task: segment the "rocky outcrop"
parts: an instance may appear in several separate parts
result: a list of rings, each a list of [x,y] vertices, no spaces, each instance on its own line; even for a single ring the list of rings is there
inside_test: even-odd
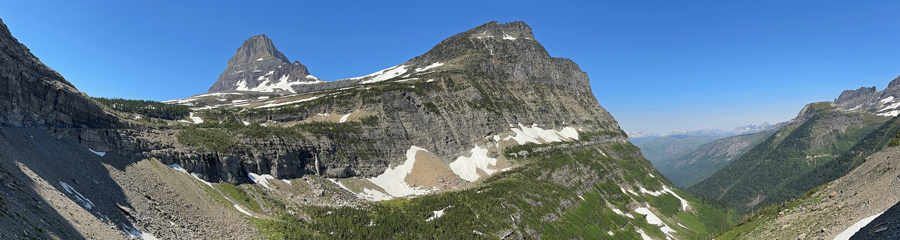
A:
[[[874,113],[881,116],[888,116],[892,117],[900,115],[900,77],[897,77],[888,84],[888,87],[881,91],[877,91],[876,87],[864,87],[854,90],[846,90],[842,92],[838,98],[834,100],[834,104],[839,108],[847,111],[860,112],[867,112]]]
[[[77,128],[109,128],[120,127],[125,125],[113,115],[109,113],[78,90],[58,73],[46,66],[15,38],[11,34],[5,24],[0,19],[0,97],[0,126],[30,127]]]
[[[228,62],[226,68],[215,83],[209,88],[208,92],[216,92],[232,90],[243,91],[272,92],[280,91],[295,92],[291,86],[323,82],[310,74],[305,66],[296,61],[291,63],[285,55],[277,50],[271,40],[265,35],[258,35],[250,38],[243,43],[241,47],[237,49],[235,54]]]

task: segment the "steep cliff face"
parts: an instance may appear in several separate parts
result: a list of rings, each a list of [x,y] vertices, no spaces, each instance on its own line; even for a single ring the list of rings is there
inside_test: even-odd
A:
[[[32,54],[29,49],[20,43],[11,34],[4,23],[0,22],[0,97],[0,126],[31,127],[76,128],[111,128],[123,125],[119,120],[76,89],[58,73],[44,65]]]
[[[295,92],[291,86],[296,85],[323,82],[310,74],[305,66],[296,61],[291,63],[285,55],[276,49],[271,40],[265,35],[258,35],[250,38],[243,43],[241,47],[236,50],[235,54],[228,62],[226,68],[215,83],[209,88],[208,93],[232,90],[241,91],[274,92],[278,91]]]

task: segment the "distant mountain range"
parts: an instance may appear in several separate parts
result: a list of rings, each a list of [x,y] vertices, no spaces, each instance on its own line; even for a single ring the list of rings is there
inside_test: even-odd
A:
[[[642,141],[665,136],[681,137],[692,136],[708,136],[712,137],[719,136],[718,138],[759,132],[771,127],[772,125],[765,121],[764,123],[760,124],[751,123],[747,125],[737,127],[730,131],[727,131],[720,129],[684,130],[676,130],[669,133],[648,132],[646,131],[637,130],[626,132],[630,141],[635,144]]]

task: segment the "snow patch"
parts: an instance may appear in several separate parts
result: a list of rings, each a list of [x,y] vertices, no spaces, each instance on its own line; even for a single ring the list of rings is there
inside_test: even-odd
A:
[[[393,199],[393,197],[379,191],[371,189],[365,188],[363,188],[363,193],[359,195],[360,197],[371,200],[372,201],[381,201]]]
[[[434,220],[444,215],[444,211],[448,208],[450,208],[453,206],[449,206],[437,211],[433,211],[433,213],[434,215],[425,220],[426,222]]]
[[[170,164],[172,165],[167,165],[177,171],[187,174],[189,174],[186,170],[179,166],[181,165],[178,164]]]
[[[269,185],[267,181],[268,179],[274,180],[275,178],[271,175],[267,174],[257,175],[259,174],[249,173],[248,174],[252,181],[265,187],[265,188],[272,189]]]
[[[872,221],[879,216],[885,212],[881,212],[881,213],[876,214],[866,218],[862,219],[837,235],[834,239],[835,240],[845,240],[849,239],[857,232],[862,228],[869,224]]]
[[[255,61],[262,61],[265,59],[263,58],[259,58]]]
[[[671,228],[666,225],[663,221],[647,208],[643,207],[633,210],[637,213],[644,215],[646,215],[646,219],[649,224],[654,225],[659,227],[661,231],[667,235],[667,238],[671,238],[673,236],[669,233],[674,233],[675,231]]]
[[[199,124],[205,122],[199,117],[194,117],[194,113],[192,111],[189,115],[189,117],[193,122],[195,124]]]
[[[899,115],[900,115],[900,110],[892,110],[892,111],[881,113],[875,114],[881,116],[895,117]]]
[[[641,230],[642,229],[639,229],[635,230],[641,235],[642,240],[653,240],[653,238],[652,238]]]
[[[566,127],[559,131],[553,130],[554,129],[546,130],[541,128],[534,124],[530,128],[518,123],[519,128],[510,128],[517,135],[513,136],[509,136],[503,139],[504,140],[513,139],[521,145],[530,142],[538,144],[542,144],[541,139],[545,142],[557,142],[573,140],[577,140],[579,135],[577,130],[571,127]]]
[[[894,100],[894,97],[893,96],[889,96],[889,97],[882,99],[879,101],[883,104],[885,104]]]
[[[211,183],[206,181],[199,177],[199,175],[193,172],[189,173],[183,168],[178,164],[177,163],[175,164],[167,165],[177,171],[182,172],[182,173],[191,175],[194,178],[210,187],[213,187]]]
[[[70,194],[74,194],[76,198],[76,200],[82,204],[85,208],[89,210],[93,207],[96,206],[90,200],[82,195],[78,192],[71,186],[65,183],[66,182],[59,181],[60,185],[64,188],[64,190]]]
[[[270,98],[269,96],[261,96],[256,99],[260,100],[266,100]]]
[[[344,115],[340,118],[339,123],[343,123],[346,122],[351,114],[352,113],[349,113]]]
[[[242,79],[242,80],[236,83],[236,87],[235,90],[242,91],[248,91],[249,89],[246,84],[247,84],[245,79]]]
[[[203,183],[212,188],[213,188],[212,184],[211,183],[206,181],[201,178],[200,178],[198,174],[194,172],[192,172],[189,174],[197,180]]]
[[[259,106],[255,108],[268,108],[281,106],[293,104],[303,102],[312,100],[320,98],[322,96],[317,96],[313,97],[299,100],[285,102],[279,103],[272,103]]]
[[[407,175],[411,173],[415,162],[415,156],[417,152],[422,151],[428,152],[428,151],[419,147],[412,145],[406,154],[407,159],[403,164],[395,167],[386,169],[385,172],[378,176],[366,179],[385,190],[385,193],[394,197],[404,197],[412,195],[421,195],[429,193],[429,190],[420,188],[418,187],[414,188],[404,181]]]
[[[374,77],[370,79],[360,82],[360,84],[366,84],[379,82],[387,80],[392,78],[397,77],[407,72],[406,65],[399,65],[393,67],[382,70],[362,77],[352,78],[353,79],[357,79],[367,77]]]
[[[489,167],[496,166],[498,159],[487,157],[488,149],[480,147],[476,145],[471,151],[471,157],[460,156],[453,162],[449,164],[452,171],[463,179],[472,182],[476,181],[482,176],[478,174],[477,170],[480,169],[489,175],[497,171]]]
[[[426,71],[427,70],[444,65],[443,63],[439,62],[435,62],[423,68],[416,68],[415,71],[418,72]]]
[[[883,111],[897,109],[899,106],[900,108],[900,102],[897,102],[885,107],[878,111]]]
[[[503,39],[506,40],[515,40],[517,39],[513,37],[504,33]]]
[[[689,206],[689,202],[684,199],[677,194],[669,188],[667,186],[663,186],[663,190],[657,191],[650,191],[646,189],[643,187],[641,187],[640,192],[654,196],[658,196],[664,193],[668,193],[671,194],[680,200],[683,212],[684,211],[686,211]]]
[[[94,150],[90,148],[88,150],[97,155],[101,157],[105,156],[106,152],[99,152]]]
[[[250,212],[245,210],[238,205],[239,204],[234,204],[233,206],[240,212],[244,214],[255,218],[255,216],[251,213]]]
[[[586,201],[583,197],[582,195],[578,195],[578,196],[581,200]]]
[[[635,217],[629,213],[625,213],[622,211],[616,208],[611,208],[612,211],[617,214],[623,216],[628,217],[633,219]]]

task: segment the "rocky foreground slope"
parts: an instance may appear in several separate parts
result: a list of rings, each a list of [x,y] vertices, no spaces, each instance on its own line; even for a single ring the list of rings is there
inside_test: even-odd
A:
[[[836,239],[847,239],[868,223],[900,201],[900,170],[897,159],[900,155],[900,147],[890,147],[870,155],[861,165],[842,177],[819,187],[799,200],[789,202],[784,207],[774,208],[763,213],[756,219],[732,230],[719,238],[724,239]],[[875,234],[875,228],[868,228],[859,233],[863,239],[879,236],[891,236],[887,233]],[[888,237],[880,239],[894,239]]]
[[[503,24],[491,22],[448,38],[423,55],[396,66],[362,77],[329,82],[294,81],[293,74],[310,80],[304,66],[291,63],[263,35],[251,38],[239,49],[218,83],[225,89],[171,102],[193,107],[186,119],[166,120],[98,105],[37,61],[10,34],[2,35],[4,63],[32,57],[19,67],[3,69],[2,85],[32,86],[21,91],[7,90],[12,98],[0,98],[0,105],[16,109],[0,113],[0,220],[0,239],[162,238],[239,239],[494,238],[704,238],[727,228],[732,220],[726,210],[711,205],[674,187],[657,173],[620,130],[614,118],[599,105],[590,90],[588,78],[571,60],[551,57],[535,39],[529,26],[519,22]],[[282,84],[271,88],[274,79],[290,75]],[[35,104],[35,108],[17,106],[18,99]]]

